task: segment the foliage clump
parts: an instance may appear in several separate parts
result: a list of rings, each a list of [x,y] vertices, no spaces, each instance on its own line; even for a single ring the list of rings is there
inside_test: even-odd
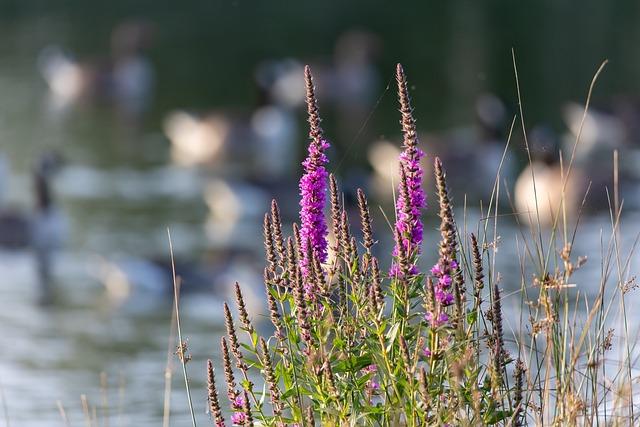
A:
[[[267,265],[263,274],[273,335],[262,338],[251,322],[239,285],[235,285],[239,323],[234,322],[230,308],[225,304],[226,333],[221,342],[223,366],[230,411],[229,422],[235,425],[301,426],[379,426],[572,424],[597,421],[604,415],[601,408],[607,397],[598,374],[606,348],[598,345],[611,337],[602,333],[600,313],[604,291],[590,309],[586,323],[578,328],[568,316],[568,281],[581,262],[571,264],[571,246],[567,243],[558,254],[558,267],[549,274],[549,258],[539,257],[537,277],[528,285],[523,273],[522,302],[530,314],[530,344],[520,335],[510,347],[504,333],[501,288],[493,267],[498,237],[489,242],[486,226],[476,234],[461,236],[455,220],[442,161],[434,159],[435,184],[441,224],[437,263],[428,272],[420,272],[417,260],[423,249],[422,215],[426,205],[420,149],[404,71],[399,64],[396,72],[404,143],[399,162],[400,179],[395,207],[394,244],[389,271],[382,271],[374,253],[376,238],[365,191],[357,189],[361,242],[355,238],[335,177],[327,175],[325,151],[329,145],[323,133],[310,68],[305,69],[311,142],[301,181],[300,226],[294,224],[291,236],[285,238],[278,204],[274,201],[263,222]],[[208,363],[208,395],[212,418],[218,427],[226,424],[213,374],[213,365]],[[330,225],[324,221],[327,186],[329,190]],[[330,246],[326,237],[330,229],[336,241]],[[264,382],[258,386],[253,382],[260,375]],[[537,297],[530,296],[528,288],[537,290]]]

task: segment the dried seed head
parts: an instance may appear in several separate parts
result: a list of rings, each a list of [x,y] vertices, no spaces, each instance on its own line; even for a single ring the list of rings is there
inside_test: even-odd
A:
[[[402,241],[403,238],[398,230],[396,228],[395,232],[396,248],[397,263],[394,272],[394,266],[392,266],[392,272],[390,272],[390,276],[396,276],[405,280],[412,269],[406,250]]]
[[[524,412],[523,403],[523,397],[524,375],[526,371],[526,367],[523,361],[519,357],[515,365],[514,376],[515,380],[514,391],[514,405],[515,409],[513,414],[514,426],[524,426],[524,421],[522,416]]]
[[[254,425],[251,410],[251,406],[249,400],[249,396],[246,390],[244,390],[243,393],[244,400],[243,405],[243,409],[245,416],[245,421],[244,425],[247,426],[251,427]]]
[[[357,190],[358,203],[360,214],[362,230],[363,234],[364,246],[369,254],[374,243],[373,236],[372,227],[372,223],[369,209],[366,197],[362,188]]]
[[[351,252],[351,236],[349,224],[348,216],[345,210],[341,211],[340,232],[340,253],[342,258],[349,261],[349,256]]]
[[[294,240],[290,237],[288,237],[286,242],[287,264],[287,279],[286,281],[289,286],[292,286],[295,276],[295,271],[298,265],[297,259],[297,255],[296,250],[294,244]]]
[[[277,379],[274,373],[271,359],[266,341],[261,336],[260,341],[260,346],[262,354],[262,362],[264,369],[266,382],[269,389],[274,415],[279,418],[282,414],[282,403],[280,400],[280,393],[277,382]]]
[[[223,417],[219,402],[218,394],[215,383],[215,377],[213,365],[210,359],[207,362],[207,386],[208,394],[209,410],[213,417],[217,427],[224,426],[224,417]]]
[[[271,220],[273,240],[275,244],[276,251],[278,255],[279,259],[280,267],[284,270],[284,260],[286,259],[281,217],[279,207],[275,199],[271,202]]]
[[[340,204],[338,188],[336,179],[334,175],[330,173],[329,179],[330,187],[329,185],[330,191],[331,217],[332,221],[332,231],[335,241],[334,248],[333,248],[336,255],[339,251],[339,247],[341,224],[341,213],[342,209]]]
[[[483,267],[482,260],[476,236],[472,232],[471,236],[471,240],[473,263],[475,275],[474,278],[474,294],[475,304],[478,308],[481,304],[481,292],[484,287],[484,280]]]
[[[231,352],[236,359],[236,364],[239,369],[243,371],[247,371],[247,367],[243,360],[243,356],[240,350],[240,347],[237,335],[235,329],[232,315],[227,303],[225,302],[223,305],[224,309],[225,325],[227,332],[227,336],[229,340]]]
[[[188,354],[188,343],[185,339],[182,342],[178,344],[175,354],[176,354],[181,362],[181,363],[185,364],[189,362],[192,358],[190,354]]]
[[[298,267],[295,272],[294,291],[294,297],[296,309],[296,316],[301,337],[307,347],[306,351],[309,351],[313,344],[310,325],[309,325],[307,309],[304,296],[304,289],[301,274]]]
[[[264,214],[263,226],[264,242],[266,257],[268,265],[268,269],[271,278],[275,277],[276,271],[277,260],[273,241],[272,226],[271,220],[269,214]]]
[[[371,257],[371,264],[372,267],[371,272],[371,283],[369,293],[371,303],[373,311],[377,315],[380,311],[384,302],[384,296],[382,290],[380,272],[379,265],[378,261],[376,257]]]
[[[265,290],[269,311],[271,321],[275,329],[274,335],[279,341],[283,341],[285,337],[282,328],[282,320],[278,309],[276,300],[272,292],[271,287],[265,277]]]
[[[302,244],[302,240],[299,227],[297,223],[294,223],[292,227],[293,229],[293,233],[295,245],[294,247],[295,249],[295,256],[297,260],[301,260],[302,258],[302,254],[301,252],[303,247]]]
[[[228,345],[225,337],[221,337],[221,344],[223,365],[225,376],[225,380],[227,388],[227,393],[229,401],[233,403],[238,396],[239,393],[237,392],[235,380],[231,363]]]
[[[495,283],[493,289],[493,297],[490,322],[492,323],[493,332],[491,338],[492,351],[493,355],[492,374],[492,391],[495,397],[498,395],[499,388],[504,384],[503,378],[506,352],[503,345],[504,341],[502,319],[501,297],[499,288],[497,283]]]
[[[238,309],[240,321],[243,327],[248,333],[252,334],[255,331],[249,319],[249,316],[246,307],[241,289],[237,281],[235,284],[235,293],[236,301]]]
[[[313,78],[310,67],[306,64],[304,74],[306,90],[306,100],[308,115],[308,120],[310,127],[310,131],[309,136],[311,140],[318,142],[323,139],[323,131],[320,125],[321,120],[318,109],[317,100],[315,93],[315,87],[313,82]]]
[[[439,264],[442,275],[449,276],[453,285],[453,293],[455,304],[455,320],[461,328],[464,320],[465,291],[463,279],[459,264],[456,259],[458,244],[456,227],[451,203],[446,183],[446,174],[444,170],[440,159],[436,157],[434,164],[434,170],[440,209],[439,215],[441,219],[440,231],[441,235],[441,239],[439,247]]]
[[[404,138],[404,144],[405,148],[412,149],[417,147],[418,140],[417,136],[415,120],[413,116],[413,111],[409,94],[407,81],[405,73],[401,64],[397,64],[396,73],[396,77],[398,89],[398,97],[400,106],[401,118],[400,124],[401,122]]]

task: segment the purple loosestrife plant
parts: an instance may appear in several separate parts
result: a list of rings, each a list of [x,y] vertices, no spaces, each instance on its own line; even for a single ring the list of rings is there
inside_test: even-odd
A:
[[[308,65],[305,69],[305,77],[307,94],[306,98],[310,128],[309,136],[311,141],[308,147],[308,156],[303,162],[304,173],[300,180],[299,187],[301,199],[300,204],[300,218],[301,224],[300,233],[302,245],[301,256],[301,269],[305,282],[305,289],[309,292],[309,276],[313,260],[309,257],[316,257],[321,264],[327,262],[327,237],[328,231],[324,211],[326,199],[328,174],[324,166],[329,162],[325,153],[330,144],[324,139],[319,116],[312,75]]]
[[[414,275],[419,272],[414,259],[421,251],[421,246],[423,239],[423,226],[421,216],[423,210],[426,206],[426,197],[422,187],[423,173],[421,163],[424,153],[418,147],[418,138],[405,74],[402,67],[399,63],[396,71],[403,135],[403,145],[404,149],[400,156],[399,160],[402,176],[401,181],[398,186],[398,195],[395,208],[396,218],[395,228],[399,237],[393,252],[393,256],[398,256],[400,252],[400,245],[410,261],[409,273]],[[400,266],[394,261],[390,271],[390,276],[400,276]]]
[[[212,366],[208,364],[208,396],[213,422],[249,426],[393,426],[404,427],[462,425],[522,426],[527,424],[560,425],[585,425],[585,421],[599,419],[603,392],[611,393],[610,384],[601,387],[605,354],[612,345],[611,333],[600,333],[601,323],[578,329],[569,322],[558,323],[573,316],[562,309],[571,306],[566,289],[578,264],[571,262],[571,247],[549,249],[548,262],[556,268],[535,278],[531,286],[522,275],[523,300],[532,317],[526,329],[514,340],[505,339],[498,272],[483,270],[484,265],[493,265],[496,242],[488,242],[484,219],[476,225],[482,238],[471,237],[471,249],[457,229],[441,161],[434,158],[434,175],[440,210],[440,242],[429,249],[438,252],[438,263],[426,274],[419,274],[416,264],[423,240],[422,211],[426,206],[421,158],[404,72],[398,65],[397,76],[404,138],[399,198],[394,207],[398,220],[392,228],[396,244],[390,257],[392,277],[380,277],[380,254],[373,255],[375,229],[364,190],[358,192],[363,241],[358,243],[349,222],[348,207],[342,204],[336,181],[332,178],[333,231],[336,235],[335,258],[327,261],[327,227],[324,214],[327,173],[326,141],[322,133],[310,70],[305,70],[311,142],[300,183],[300,227],[294,224],[292,236],[283,236],[277,205],[264,221],[268,272],[264,276],[273,332],[269,338],[259,335],[264,328],[254,327],[243,294],[236,287],[237,325],[226,302],[224,307],[227,336],[220,339],[228,403],[220,403]],[[505,347],[514,341],[519,347],[514,382],[507,379],[512,361]],[[630,416],[625,403],[619,419],[624,425],[638,425],[640,415]],[[524,265],[527,271],[545,271],[546,264]],[[468,307],[465,284],[473,284],[473,299]],[[589,317],[599,319],[602,295]],[[616,283],[623,296],[632,287],[631,283]],[[536,263],[535,251],[521,253],[522,258]],[[634,387],[625,380],[614,383],[617,390]]]

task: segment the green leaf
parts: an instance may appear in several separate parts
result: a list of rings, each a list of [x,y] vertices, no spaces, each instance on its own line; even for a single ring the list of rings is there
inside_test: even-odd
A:
[[[494,411],[490,412],[485,415],[485,423],[488,424],[495,424],[508,418],[511,417],[512,413],[513,412],[509,411],[500,410],[498,411]]]
[[[391,329],[387,332],[386,337],[389,342],[389,344],[386,350],[387,352],[391,352],[391,348],[395,341],[398,333],[399,331],[400,323],[397,323],[393,325]]]
[[[473,325],[476,323],[477,319],[477,310],[473,310],[468,313],[466,317],[467,322],[469,325]]]
[[[297,391],[296,391],[295,387],[290,387],[292,388],[287,389],[287,391],[282,394],[281,398],[284,400],[285,400],[296,395]]]
[[[356,372],[367,366],[371,365],[372,361],[371,355],[367,354],[359,356],[352,356],[346,359],[340,360],[332,369],[335,373],[350,372]]]

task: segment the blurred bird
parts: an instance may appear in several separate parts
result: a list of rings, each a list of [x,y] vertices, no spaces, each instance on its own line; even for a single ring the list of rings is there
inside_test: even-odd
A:
[[[616,115],[591,107],[585,117],[584,113],[584,106],[573,102],[565,105],[563,111],[563,117],[569,131],[563,138],[563,148],[568,152],[572,152],[584,116],[584,121],[580,138],[575,150],[575,161],[581,164],[586,164],[595,157],[599,156],[604,152],[610,153],[613,149],[623,147],[628,140],[627,130],[623,120]]]
[[[218,172],[223,168],[227,172],[231,171],[249,176],[260,177],[262,181],[278,180],[288,175],[295,160],[298,131],[297,108],[304,99],[304,87],[302,65],[292,59],[266,61],[259,65],[256,72],[256,78],[258,93],[258,104],[253,112],[245,114],[233,111],[217,110],[202,114],[197,114],[181,110],[171,112],[164,121],[163,129],[171,145],[171,157],[173,162],[182,166],[216,166]]]
[[[520,174],[514,187],[515,206],[521,220],[528,224],[539,224],[543,227],[549,227],[554,225],[558,215],[566,214],[568,218],[575,218],[586,189],[585,181],[581,169],[575,165],[572,167],[571,174],[567,175],[568,162],[561,165],[558,152],[559,147],[555,133],[549,127],[539,126],[531,132],[529,140],[531,149],[532,161]]]
[[[22,212],[18,210],[7,208],[0,211],[0,247],[10,250],[30,249],[34,252],[41,294],[41,303],[49,303],[52,296],[52,265],[54,260],[55,252],[60,249],[66,239],[68,228],[65,216],[55,203],[51,187],[51,180],[60,167],[61,161],[58,155],[53,152],[47,152],[42,154],[35,167],[33,173],[34,209],[30,212]]]
[[[72,107],[86,103],[104,103],[113,107],[119,117],[128,123],[137,123],[148,109],[153,95],[154,78],[154,68],[144,52],[149,46],[151,38],[151,26],[143,21],[128,21],[116,26],[112,34],[111,49],[109,55],[88,60],[79,60],[59,46],[48,46],[41,51],[37,61],[39,70],[49,89],[48,107],[51,113],[57,116],[63,115]]]

